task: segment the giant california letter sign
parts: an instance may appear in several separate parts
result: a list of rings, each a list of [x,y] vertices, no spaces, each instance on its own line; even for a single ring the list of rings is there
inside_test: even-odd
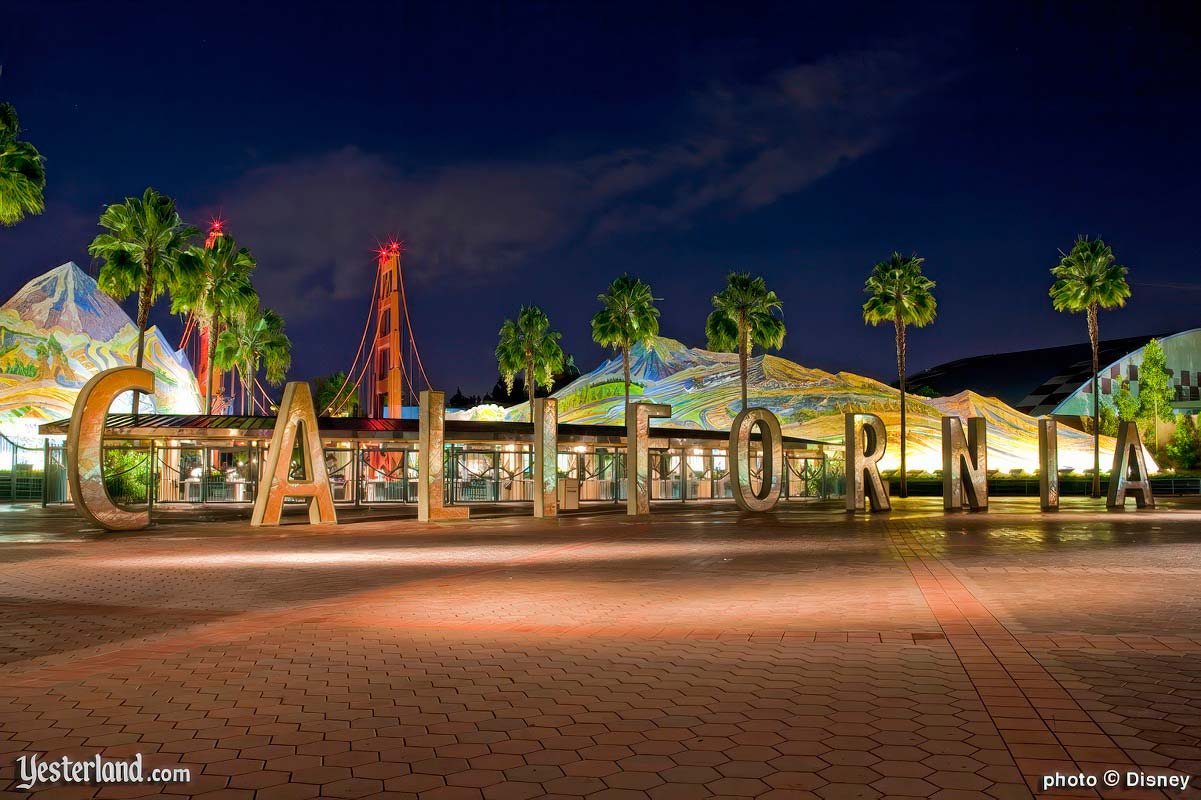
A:
[[[444,481],[445,475],[444,430],[445,408],[444,393],[436,391],[422,391],[419,396],[419,415],[418,520],[423,522],[442,519],[464,519],[468,517],[470,509],[464,506],[444,506]]]
[[[969,510],[987,510],[988,502],[986,432],[986,420],[980,416],[967,419],[967,435],[964,434],[964,421],[960,417],[942,417],[943,493],[945,510],[961,510],[966,499]]]
[[[1110,510],[1124,509],[1127,493],[1135,496],[1137,508],[1154,508],[1154,501],[1137,424],[1133,422],[1123,422],[1120,426],[1109,482],[1107,506]]]
[[[671,405],[640,402],[628,404],[626,408],[627,440],[626,457],[627,515],[640,515],[649,513],[650,483],[649,440],[650,436],[649,421],[653,418],[669,418],[671,414]]]
[[[1039,419],[1039,464],[1040,506],[1042,511],[1057,511],[1059,507],[1059,484],[1057,450],[1057,422],[1050,418]]]
[[[845,465],[847,482],[846,493],[846,507],[849,512],[863,511],[866,503],[870,503],[871,512],[891,510],[887,487],[882,481],[878,465],[886,451],[886,430],[883,422],[878,416],[870,414],[845,413]]]
[[[558,477],[557,458],[558,454],[557,437],[558,415],[556,398],[538,398],[533,401],[534,487],[533,492],[534,516],[538,518],[556,516],[558,512],[558,500],[557,487]]]
[[[103,434],[108,410],[115,397],[125,391],[136,390],[152,395],[155,385],[154,375],[150,370],[134,367],[119,367],[100,372],[88,381],[78,395],[69,425],[66,449],[70,489],[78,512],[85,518],[108,530],[133,530],[146,527],[150,522],[149,509],[135,512],[120,508],[111,501],[104,482],[102,458]]]
[[[333,524],[337,521],[310,388],[308,382],[290,382],[285,386],[270,446],[264,461],[251,521],[251,526],[275,526],[279,524],[284,500],[288,497],[309,497],[309,519],[312,524]],[[301,479],[295,480],[290,476],[292,456],[299,440],[301,447]]]
[[[777,418],[770,410],[763,408],[748,408],[740,412],[733,421],[730,433],[728,455],[732,490],[737,506],[743,511],[768,511],[775,507],[781,494],[781,481],[784,468],[781,427]],[[762,481],[758,492],[752,491],[750,476],[750,435],[756,425],[760,426],[762,450]]]

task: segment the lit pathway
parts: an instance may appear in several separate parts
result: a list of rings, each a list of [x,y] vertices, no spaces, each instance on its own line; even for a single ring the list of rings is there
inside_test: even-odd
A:
[[[102,538],[87,534],[63,511],[6,510],[0,517],[0,785],[12,787],[14,757],[28,753],[120,756],[144,752],[148,766],[188,765],[193,782],[177,786],[59,786],[44,796],[119,797],[163,794],[255,798],[358,797],[482,798],[901,797],[1030,797],[1025,783],[1048,771],[1123,769],[1201,775],[1201,512],[1193,510],[1115,515],[1072,509],[1043,518],[1025,501],[997,501],[989,515],[943,515],[930,501],[912,501],[891,515],[852,520],[831,504],[747,518],[728,509],[663,507],[649,523],[608,515],[543,522],[517,517],[425,528],[408,521],[369,521],[321,532],[299,525],[261,533],[235,522],[175,523],[138,535]],[[1166,795],[1107,791],[1105,797]]]

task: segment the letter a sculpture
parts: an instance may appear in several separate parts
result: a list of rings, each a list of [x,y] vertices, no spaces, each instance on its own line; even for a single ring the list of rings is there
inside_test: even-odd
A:
[[[289,382],[284,390],[271,443],[263,464],[259,487],[251,519],[251,526],[279,526],[284,499],[288,497],[309,497],[309,519],[312,524],[333,524],[337,522],[323,451],[317,427],[317,419],[308,382]],[[292,456],[298,442],[301,446],[301,478],[292,479]]]
[[[1154,508],[1154,500],[1137,424],[1133,422],[1123,422],[1120,427],[1109,483],[1107,506],[1110,510],[1120,510],[1124,508],[1127,495],[1134,494],[1137,508]]]

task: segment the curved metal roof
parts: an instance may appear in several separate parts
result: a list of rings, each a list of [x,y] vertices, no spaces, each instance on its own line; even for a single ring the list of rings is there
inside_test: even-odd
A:
[[[1032,417],[1050,414],[1083,386],[1091,377],[1091,348],[1088,342],[1078,344],[978,356],[948,362],[909,376],[906,383],[913,391],[929,386],[938,396],[948,396],[969,389],[983,395],[996,397]],[[1163,340],[1182,334],[1149,334],[1151,335],[1105,340],[1100,343],[1100,364],[1113,365],[1144,346],[1152,338]]]

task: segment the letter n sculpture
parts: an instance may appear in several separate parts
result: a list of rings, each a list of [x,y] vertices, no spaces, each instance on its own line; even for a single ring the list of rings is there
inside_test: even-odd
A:
[[[965,438],[963,418],[946,416],[942,418],[943,492],[944,510],[961,510],[965,504],[972,511],[988,510],[986,421],[983,417],[967,418],[967,434]]]

